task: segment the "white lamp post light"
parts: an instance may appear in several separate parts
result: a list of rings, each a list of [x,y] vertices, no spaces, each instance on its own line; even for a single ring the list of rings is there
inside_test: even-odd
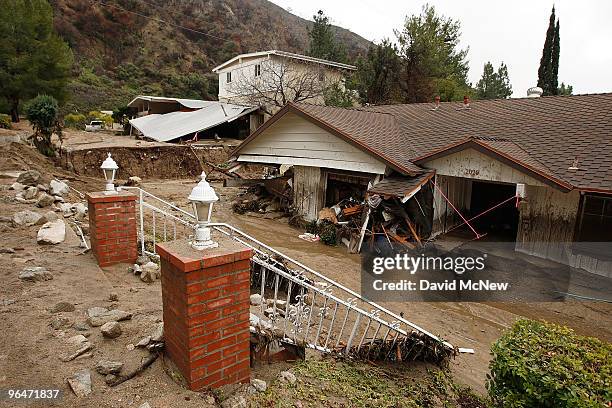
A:
[[[214,190],[206,180],[206,176],[203,171],[201,175],[201,180],[192,190],[188,198],[192,202],[196,219],[198,224],[195,230],[195,239],[191,244],[194,249],[199,250],[218,247],[218,243],[211,240],[211,229],[207,226],[210,222],[212,213],[213,204],[219,199]]]
[[[107,157],[102,164],[101,168],[103,171],[106,182],[106,192],[110,194],[116,192],[114,184],[115,177],[118,166],[116,162],[112,158],[109,152]]]

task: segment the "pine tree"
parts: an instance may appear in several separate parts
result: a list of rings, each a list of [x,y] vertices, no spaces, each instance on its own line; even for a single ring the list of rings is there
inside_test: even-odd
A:
[[[38,94],[46,93],[53,96],[61,102],[66,98],[66,85],[69,77],[73,59],[72,53],[68,45],[54,32],[52,8],[46,0],[0,0],[0,36],[2,44],[0,44],[0,97],[5,97],[10,104],[12,121],[19,122],[19,105],[22,100],[34,97]]]
[[[310,40],[310,46],[309,55],[313,57],[339,62],[346,62],[347,58],[346,50],[342,44],[337,42],[333,29],[328,17],[324,13],[321,9],[313,17],[314,22],[312,28],[308,32]]]
[[[560,47],[559,40],[559,25],[556,21],[555,10],[554,5],[549,20],[549,25],[547,31],[538,73],[538,81],[537,85],[543,89],[543,95],[556,95],[557,93],[559,54]]]
[[[358,70],[355,76],[355,80],[358,92],[362,103],[377,104],[390,104],[400,99],[399,76],[400,60],[397,54],[398,50],[389,40],[385,39],[379,44],[370,46],[366,58],[360,57],[357,63]]]
[[[510,83],[507,66],[502,62],[496,73],[493,66],[490,62],[487,62],[484,67],[483,74],[476,86],[477,97],[480,99],[493,99],[508,98],[512,93],[512,87]]]

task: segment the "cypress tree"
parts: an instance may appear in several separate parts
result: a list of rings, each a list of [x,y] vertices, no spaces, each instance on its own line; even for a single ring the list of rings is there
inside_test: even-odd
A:
[[[557,21],[555,29],[554,41],[553,45],[551,61],[552,69],[550,80],[550,89],[553,95],[558,95],[558,72],[559,68],[560,46],[560,36],[559,32],[560,26],[559,21]]]
[[[543,49],[543,51],[538,72],[538,81],[537,86],[542,88],[544,92],[544,95],[552,95],[554,91],[551,89],[551,85],[553,72],[553,52],[555,36],[555,8],[553,6],[549,21],[549,25],[546,33],[546,37]]]

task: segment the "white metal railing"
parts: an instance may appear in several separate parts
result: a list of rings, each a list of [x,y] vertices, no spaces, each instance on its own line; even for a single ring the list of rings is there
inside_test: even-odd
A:
[[[288,343],[307,347],[330,353],[339,353],[375,360],[403,361],[421,359],[440,363],[457,352],[452,345],[401,316],[366,298],[349,288],[312,269],[238,229],[226,223],[209,223],[212,229],[254,250],[251,271],[251,292],[258,293],[263,297],[260,307],[255,311],[260,324],[258,329],[273,335],[275,339]],[[155,256],[155,242],[192,237],[196,222],[194,215],[138,187],[121,187],[136,192],[139,198],[138,224],[141,253]]]

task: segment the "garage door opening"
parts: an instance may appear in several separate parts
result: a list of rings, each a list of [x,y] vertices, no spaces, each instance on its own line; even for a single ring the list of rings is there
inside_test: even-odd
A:
[[[352,199],[360,202],[364,199],[370,177],[336,172],[327,171],[327,182],[325,204],[326,207],[330,207],[346,199]]]
[[[519,212],[515,205],[517,201],[508,199],[516,194],[516,186],[513,184],[506,184],[477,181],[472,182],[471,202],[469,214],[470,218],[478,215],[498,205],[497,207],[472,221],[474,228],[481,234],[487,234],[488,238],[492,238],[507,241],[515,241],[517,235],[519,219]],[[504,204],[500,205],[503,201],[507,201]]]

